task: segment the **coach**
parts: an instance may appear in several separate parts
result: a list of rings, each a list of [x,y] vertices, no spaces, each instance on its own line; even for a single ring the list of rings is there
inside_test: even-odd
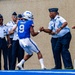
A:
[[[58,9],[59,8],[50,8],[49,11],[49,15],[51,19],[49,23],[48,29],[46,29],[43,27],[40,28],[40,30],[50,34],[52,34],[51,42],[53,54],[54,59],[55,63],[55,67],[52,69],[62,69],[61,57],[62,55],[62,59],[64,64],[65,69],[72,69],[73,67],[70,53],[68,49],[69,49],[70,42],[71,40],[71,36],[70,29],[67,25],[69,24],[67,22],[63,17],[59,16]]]

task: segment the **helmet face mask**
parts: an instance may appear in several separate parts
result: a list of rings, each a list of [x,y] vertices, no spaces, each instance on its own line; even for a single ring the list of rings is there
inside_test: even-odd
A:
[[[33,14],[29,11],[25,11],[23,14],[23,18],[29,20],[33,20]]]

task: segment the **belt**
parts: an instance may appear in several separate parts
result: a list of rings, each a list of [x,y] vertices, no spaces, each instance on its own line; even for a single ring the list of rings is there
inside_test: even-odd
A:
[[[0,39],[5,39],[5,37],[0,37]]]

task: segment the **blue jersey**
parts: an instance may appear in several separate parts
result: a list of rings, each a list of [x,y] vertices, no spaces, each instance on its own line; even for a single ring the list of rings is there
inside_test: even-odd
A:
[[[30,38],[30,28],[33,24],[33,21],[31,20],[23,21],[25,20],[20,20],[18,23],[18,35],[20,39],[26,38]]]

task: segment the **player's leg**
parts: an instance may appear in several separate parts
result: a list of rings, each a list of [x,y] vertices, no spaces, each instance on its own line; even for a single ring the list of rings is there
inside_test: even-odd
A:
[[[20,45],[23,49],[24,51],[28,53],[26,56],[25,55],[23,59],[26,61],[33,55],[33,52],[30,50],[28,42],[29,42],[29,39],[25,39],[20,41],[19,40]]]
[[[22,66],[32,55],[28,55],[24,56],[24,58],[17,64],[17,68],[20,68],[18,69],[24,70]]]
[[[24,58],[20,61],[21,62],[17,64],[17,67],[22,70],[23,70],[22,66],[24,63],[25,62],[34,54],[29,50],[28,46],[25,46],[25,43],[22,42],[26,42],[24,40],[19,42],[21,43],[20,44],[24,51],[28,53],[28,54],[24,56]]]
[[[18,59],[18,64],[24,57],[24,52],[23,48],[19,45],[19,41],[18,43],[18,51],[17,55]],[[24,64],[21,66],[24,67]]]
[[[34,54],[32,53],[30,54],[26,51],[30,51],[26,48],[24,49],[28,54],[24,56],[24,57],[17,65],[18,68],[22,70],[23,70],[23,69],[22,65]]]
[[[36,53],[37,53],[38,58],[42,69],[46,69],[45,65],[44,64],[43,57],[39,49],[38,48],[37,44],[31,39],[29,39],[30,43],[29,41],[30,49],[30,50]]]
[[[37,54],[39,61],[41,65],[42,70],[43,69],[46,69],[46,66],[45,68],[43,57],[40,51],[37,53]]]

